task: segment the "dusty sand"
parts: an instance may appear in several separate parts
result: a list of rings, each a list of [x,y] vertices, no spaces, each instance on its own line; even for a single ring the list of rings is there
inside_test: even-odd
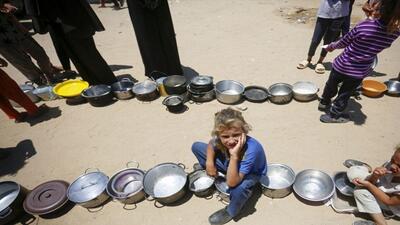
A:
[[[147,170],[157,164],[165,162],[182,162],[190,168],[195,161],[190,149],[193,140],[208,141],[215,111],[228,107],[216,101],[200,105],[188,104],[189,110],[182,114],[171,114],[166,111],[161,98],[148,104],[141,103],[135,99],[117,102],[109,107],[95,108],[89,105],[69,106],[62,100],[48,102],[48,106],[59,107],[62,115],[31,127],[27,124],[15,124],[0,113],[0,148],[12,148],[25,139],[31,140],[34,148],[25,153],[22,148],[16,148],[13,155],[0,163],[1,180],[14,180],[31,189],[43,182],[54,179],[62,179],[71,182],[90,167],[98,168],[110,176],[124,167],[126,162],[132,160],[140,162],[140,168]],[[321,90],[329,74],[317,75],[312,69],[296,70],[296,63],[306,57],[313,30],[313,21],[306,24],[293,22],[282,17],[280,10],[293,7],[318,8],[319,0],[293,0],[289,1],[257,0],[246,1],[234,0],[175,0],[170,2],[182,64],[200,74],[213,75],[215,80],[234,79],[246,85],[256,84],[266,86],[279,82],[293,83],[303,80],[315,82]],[[350,108],[357,122],[340,125],[324,124],[319,122],[320,112],[316,110],[318,102],[302,103],[294,101],[287,105],[242,103],[249,108],[243,114],[254,129],[250,134],[261,142],[265,148],[269,162],[289,164],[296,172],[310,168],[319,169],[330,174],[345,169],[341,164],[345,159],[356,158],[377,167],[391,156],[392,149],[400,141],[398,113],[400,109],[399,98],[385,96],[376,100],[363,96],[361,101],[350,101]],[[54,219],[39,219],[33,224],[115,224],[208,224],[207,216],[224,206],[215,199],[207,200],[193,196],[190,200],[176,207],[155,208],[152,202],[144,201],[137,205],[137,210],[125,211],[120,203],[110,202],[98,213],[89,213],[84,208],[77,206],[64,216]],[[354,215],[338,214],[326,206],[312,206],[302,203],[292,194],[286,198],[273,200],[261,195],[254,207],[249,207],[245,216],[236,224],[341,225],[350,224],[357,219]],[[134,67],[116,71],[116,75],[129,74],[138,80],[144,80],[143,67],[127,9],[115,11],[110,8],[99,9],[92,5],[106,27],[106,32],[97,33],[95,39],[99,50],[110,65],[129,65]],[[400,61],[400,42],[396,41],[391,48],[379,54],[379,64],[376,70],[384,76],[371,78],[384,81],[397,75]],[[35,39],[46,49],[53,62],[58,63],[49,35],[34,35]],[[361,1],[356,1],[353,16],[354,22],[363,17],[360,6]],[[24,81],[23,76],[11,66],[5,70],[20,82]],[[331,61],[340,51],[328,55],[327,62]],[[399,224],[394,220],[388,220],[389,225]]]

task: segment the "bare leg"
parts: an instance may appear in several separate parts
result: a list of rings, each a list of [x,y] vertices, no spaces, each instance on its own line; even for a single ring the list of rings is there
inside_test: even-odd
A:
[[[369,214],[372,218],[376,224],[377,225],[387,225],[386,221],[382,213],[378,213],[374,214]]]
[[[325,57],[321,56],[320,56],[317,63],[322,63]]]

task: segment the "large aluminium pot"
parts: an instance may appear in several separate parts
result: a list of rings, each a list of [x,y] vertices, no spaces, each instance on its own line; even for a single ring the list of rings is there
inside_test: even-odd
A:
[[[308,102],[316,99],[317,97],[317,93],[319,90],[316,84],[306,81],[300,81],[293,84],[293,96],[297,101],[304,102]]]
[[[112,103],[114,97],[112,93],[111,86],[100,84],[102,85],[95,85],[91,86],[83,91],[81,95],[85,98],[86,98],[89,103],[93,106],[97,107],[101,107],[106,106]]]
[[[292,99],[293,95],[292,86],[288,84],[284,83],[277,83],[272,85],[268,88],[269,96],[269,100],[274,103],[277,104],[284,104],[289,103]]]
[[[295,180],[295,173],[289,166],[281,164],[269,164],[267,170],[266,176],[261,177],[260,182],[263,188],[263,194],[271,198],[282,198],[288,196],[292,191],[292,186]]]
[[[126,100],[134,97],[134,93],[132,91],[134,84],[129,78],[124,78],[119,81],[112,84],[111,87],[114,94],[119,100]]]
[[[211,90],[204,92],[198,92],[194,90],[192,90],[192,88],[189,84],[187,87],[189,94],[191,100],[195,102],[208,102],[213,100],[214,98],[215,100],[215,91],[213,87]]]
[[[12,181],[4,181],[0,183],[0,225],[4,225],[9,224],[24,212],[22,205],[25,198],[28,192],[28,190],[22,186]]]
[[[213,77],[210,76],[200,75],[198,76],[193,77],[188,86],[188,88],[190,87],[192,91],[192,92],[201,93],[208,92],[214,89],[213,81]]]
[[[94,208],[99,206],[106,202],[109,198],[106,192],[106,189],[109,178],[103,173],[98,170],[94,172],[90,172],[89,173],[87,169],[84,174],[80,176],[68,187],[67,196],[69,200],[85,208]]]
[[[186,193],[186,188],[188,181],[186,172],[184,170],[185,166],[183,164],[167,163],[163,163],[158,165],[157,165],[146,172],[144,178],[143,183],[145,192],[150,196],[155,199],[154,205],[157,207],[163,207],[157,205],[157,202],[163,205],[167,205],[175,202],[182,198]]]
[[[157,90],[157,84],[155,81],[145,80],[145,81],[137,83],[133,86],[132,90],[138,100],[143,101],[152,101],[158,98],[159,96],[159,94]]]
[[[211,196],[211,198],[214,191],[214,187],[213,189],[215,178],[213,177],[208,176],[205,170],[196,170],[188,175],[189,181],[189,190],[193,192],[196,196],[201,197],[207,197]]]
[[[217,81],[215,88],[216,97],[219,102],[226,104],[235,104],[241,101],[244,91],[245,87],[240,83],[236,81],[232,80],[223,80],[218,82]]]
[[[26,84],[19,85],[20,89],[27,95],[32,102],[36,103],[40,101],[40,98],[32,92],[36,89],[35,88],[32,82],[28,81],[24,83]],[[11,100],[11,104],[15,107],[22,107],[19,104]]]
[[[117,200],[123,204],[124,204],[124,209],[131,209],[126,207],[128,205],[135,204],[133,208],[136,208],[136,204],[144,199],[145,199],[145,194],[143,186],[144,171],[138,169],[140,163],[134,162],[137,163],[136,168],[129,166],[131,162],[128,162],[125,169],[119,171],[112,176],[109,181],[107,185],[106,191],[112,198]]]

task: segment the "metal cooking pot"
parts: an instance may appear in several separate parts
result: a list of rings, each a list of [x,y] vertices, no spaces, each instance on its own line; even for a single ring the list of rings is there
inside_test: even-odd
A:
[[[26,84],[19,85],[20,89],[27,95],[32,102],[36,103],[40,101],[40,99],[37,95],[33,94],[33,91],[35,88],[32,82],[28,81],[24,83]],[[11,100],[10,99],[10,103],[15,107],[22,107],[19,104]]]
[[[213,100],[214,98],[215,100],[215,90],[212,88],[211,90],[204,92],[197,92],[193,90],[192,89],[190,85],[187,86],[187,87],[190,97],[191,100],[195,102],[208,102]]]
[[[209,76],[200,75],[193,78],[188,86],[189,89],[189,86],[192,90],[192,92],[202,93],[207,92],[208,92],[214,89],[213,81],[213,77]]]
[[[355,185],[348,180],[346,172],[337,172],[334,176],[333,180],[334,178],[335,185],[338,191],[342,194],[350,197],[354,195],[354,191]]]
[[[0,183],[0,225],[4,225],[8,224],[19,216],[24,211],[22,205],[25,198],[28,192],[28,190],[22,186],[15,182],[11,181],[4,181]]]
[[[124,78],[120,81],[116,82],[111,85],[112,90],[114,94],[118,99],[122,100],[126,100],[134,97],[134,93],[132,91],[134,84],[131,80],[127,78]]]
[[[153,81],[147,80],[145,80],[145,81],[137,83],[133,86],[132,90],[138,100],[143,101],[152,101],[158,98],[159,95],[157,89],[157,83]]]
[[[167,94],[172,95],[180,95],[186,92],[187,80],[184,76],[180,75],[171,75],[173,76],[168,76],[163,82],[165,90],[166,90]]]
[[[89,169],[87,169],[84,174],[79,177],[68,187],[67,196],[69,200],[75,203],[80,205],[85,208],[93,208],[97,207],[101,205],[108,200],[109,196],[107,195],[106,190],[107,184],[109,180],[108,176],[98,170],[98,168],[96,172],[88,172]]]
[[[100,84],[102,85],[95,85],[91,86],[83,91],[81,94],[92,106],[99,107],[105,106],[111,104],[113,101],[113,97],[114,97],[111,91],[111,86]]]
[[[144,184],[144,189],[147,194],[155,199],[154,205],[159,208],[163,206],[157,206],[157,202],[163,205],[167,205],[175,202],[180,199],[186,194],[187,176],[184,170],[185,166],[179,162],[178,164],[172,163],[163,163],[158,165],[157,165],[145,173],[143,184]]]
[[[169,111],[174,113],[178,112],[182,112],[185,108],[183,101],[184,103],[184,101],[182,97],[178,95],[170,95],[163,100],[162,104],[166,106],[168,110]]]
[[[38,87],[32,91],[33,94],[41,98],[42,100],[47,101],[57,99],[58,97],[53,91],[53,86],[49,85],[43,85]]]
[[[145,194],[143,184],[144,171],[138,169],[140,163],[134,162],[128,162],[125,169],[119,171],[112,176],[108,182],[106,190],[108,194],[113,198],[124,204],[124,209],[128,209],[125,205],[134,204],[136,209],[136,203],[137,203],[145,199]],[[136,163],[136,167],[130,167],[129,164],[132,163]]]
[[[230,200],[229,186],[227,185],[226,180],[224,175],[220,174],[215,180],[215,186],[218,192],[217,199],[223,203],[225,204],[229,204]]]
[[[388,80],[383,83],[387,86],[387,90],[386,94],[392,96],[400,96],[400,81],[396,80]]]
[[[189,188],[196,196],[201,197],[206,197],[211,196],[214,192],[213,186],[214,184],[215,178],[213,177],[208,176],[205,170],[196,170],[188,175],[189,181]]]
[[[318,87],[314,83],[306,81],[300,81],[293,84],[293,96],[297,101],[306,102],[311,101],[317,99],[317,92],[319,91]]]
[[[289,103],[292,99],[293,95],[292,86],[288,84],[284,83],[277,83],[272,85],[268,88],[269,96],[269,100],[274,103],[277,104],[284,104]]]
[[[263,194],[271,198],[282,198],[288,196],[292,191],[292,186],[295,180],[295,173],[289,166],[282,164],[269,164],[267,170],[267,175],[260,178],[260,182],[263,188]]]
[[[324,202],[332,197],[335,191],[335,185],[333,179],[327,174],[321,171],[312,169],[307,169],[309,170],[304,170],[297,174],[293,185],[293,189],[296,194],[303,199],[308,201],[315,202]]]
[[[236,81],[232,80],[223,80],[218,82],[217,82],[215,87],[216,97],[219,102],[226,104],[234,104],[240,102],[242,99],[245,87],[240,83]]]

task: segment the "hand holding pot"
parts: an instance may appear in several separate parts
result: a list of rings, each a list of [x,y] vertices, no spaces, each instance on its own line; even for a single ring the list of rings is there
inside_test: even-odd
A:
[[[230,156],[234,158],[239,158],[241,154],[241,152],[245,142],[246,142],[246,134],[244,133],[243,132],[239,138],[238,142],[236,144],[233,148],[229,149]]]

